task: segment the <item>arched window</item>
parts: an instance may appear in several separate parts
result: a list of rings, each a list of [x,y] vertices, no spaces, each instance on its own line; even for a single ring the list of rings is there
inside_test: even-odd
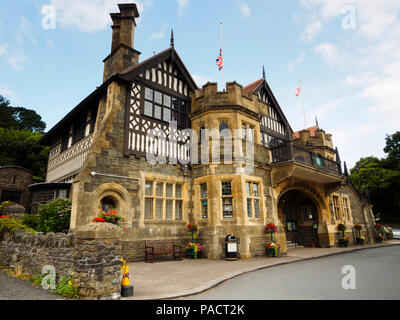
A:
[[[105,212],[112,211],[116,211],[117,208],[115,200],[111,197],[106,197],[101,200],[102,209]]]

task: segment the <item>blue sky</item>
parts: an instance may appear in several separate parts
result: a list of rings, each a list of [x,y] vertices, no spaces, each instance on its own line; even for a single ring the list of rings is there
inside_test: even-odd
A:
[[[221,81],[221,75],[215,64],[220,45],[219,21],[224,22],[224,43],[225,77],[227,81],[236,81],[244,86],[262,77],[262,66],[265,65],[267,80],[294,130],[304,129],[301,101],[294,95],[301,79],[308,127],[314,125],[316,115],[322,129],[333,135],[334,146],[338,146],[342,158],[352,167],[360,157],[372,155],[383,157],[384,136],[399,130],[400,92],[400,4],[398,0],[280,0],[143,0],[136,1],[141,15],[135,33],[135,49],[142,52],[141,61],[169,46],[170,30],[174,29],[176,49],[200,87],[207,81]],[[13,105],[34,109],[42,116],[49,129],[102,82],[103,60],[109,53],[111,44],[110,12],[117,12],[117,3],[130,1],[102,0],[0,0],[0,93],[8,98]],[[42,8],[50,4],[55,11],[55,29],[44,28]]]

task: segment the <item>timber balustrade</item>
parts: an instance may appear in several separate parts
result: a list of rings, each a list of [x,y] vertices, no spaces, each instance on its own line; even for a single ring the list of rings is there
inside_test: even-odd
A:
[[[289,162],[293,161],[305,164],[326,171],[340,175],[342,174],[341,166],[340,162],[337,162],[324,157],[316,153],[306,150],[294,145],[293,143],[289,142],[276,147],[271,148],[272,158],[272,163],[275,164],[285,162]]]

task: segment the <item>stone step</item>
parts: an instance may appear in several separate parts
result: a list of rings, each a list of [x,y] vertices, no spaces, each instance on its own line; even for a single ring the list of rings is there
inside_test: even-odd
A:
[[[287,241],[286,244],[287,249],[291,249],[304,248],[304,246],[302,245],[297,244],[292,242],[293,241]]]

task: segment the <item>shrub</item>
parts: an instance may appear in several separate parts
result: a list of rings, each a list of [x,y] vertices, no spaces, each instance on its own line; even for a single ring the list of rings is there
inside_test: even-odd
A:
[[[37,230],[38,230],[39,222],[39,216],[37,215],[25,214],[24,219],[23,217],[22,223],[32,229]]]
[[[0,206],[0,212],[2,212],[3,208],[5,208],[7,206],[15,204],[15,202],[9,201],[5,201],[1,203]]]
[[[52,232],[61,232],[68,233],[70,225],[71,207],[72,203],[70,200],[59,199],[50,201],[45,204],[39,206],[39,211],[38,209],[39,217],[38,230],[45,233]]]
[[[2,232],[4,228],[5,229],[10,232],[14,232],[18,231],[27,232],[34,234],[35,230],[32,229],[22,223],[18,220],[4,216],[1,216],[0,219],[0,232]]]
[[[61,277],[56,285],[55,293],[56,293],[66,298],[75,299],[79,299],[80,297],[79,292],[79,288],[73,285],[72,281],[72,277],[71,275],[67,277]]]

